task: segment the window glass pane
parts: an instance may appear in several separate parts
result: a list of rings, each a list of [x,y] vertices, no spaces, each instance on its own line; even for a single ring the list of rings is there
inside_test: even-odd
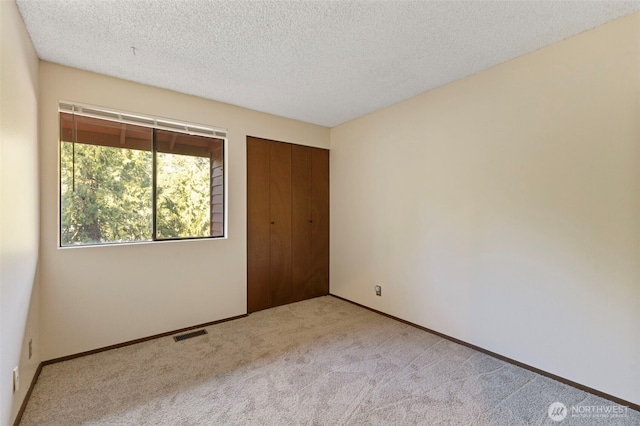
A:
[[[60,226],[61,246],[143,241],[187,238],[224,237],[224,139],[135,125],[114,119],[121,116],[113,112],[114,120],[60,112],[60,179],[61,221]]]
[[[131,242],[151,239],[152,219],[152,152],[62,141],[61,146],[61,245],[94,244],[109,242]]]
[[[200,237],[210,236],[210,159],[206,157],[201,157],[158,152],[156,157],[157,167],[157,210],[156,223],[158,239]]]

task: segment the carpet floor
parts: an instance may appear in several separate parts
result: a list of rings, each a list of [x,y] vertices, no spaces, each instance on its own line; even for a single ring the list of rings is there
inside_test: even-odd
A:
[[[391,425],[432,424],[504,425],[519,424],[640,425],[640,413],[630,409],[611,415],[611,407],[621,408],[611,402],[333,297],[327,296],[254,313],[247,317],[207,327],[208,334],[179,342],[166,337],[50,365],[44,367],[25,411],[21,425],[354,425],[387,424]],[[549,405],[561,401],[567,408],[567,417],[559,424],[548,416]]]

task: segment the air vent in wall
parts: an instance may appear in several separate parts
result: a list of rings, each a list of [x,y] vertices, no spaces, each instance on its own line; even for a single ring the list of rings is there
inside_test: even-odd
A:
[[[195,337],[207,334],[207,331],[204,329],[200,329],[202,330],[199,330],[183,334],[175,336],[174,335],[174,339],[176,342]]]

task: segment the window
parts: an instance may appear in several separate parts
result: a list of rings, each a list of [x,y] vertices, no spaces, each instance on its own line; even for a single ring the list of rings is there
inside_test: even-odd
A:
[[[224,237],[224,151],[226,134],[225,130],[111,111],[68,103],[60,103],[60,245],[64,246],[217,237]]]

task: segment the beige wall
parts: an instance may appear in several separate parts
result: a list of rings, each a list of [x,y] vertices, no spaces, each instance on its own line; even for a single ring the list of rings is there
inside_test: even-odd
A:
[[[331,292],[346,298],[636,403],[640,401],[640,16],[638,13],[331,129]],[[373,284],[383,285],[382,297],[374,296]]]
[[[41,240],[41,331],[43,338],[43,360],[55,358],[193,325],[239,315],[246,313],[246,136],[250,135],[325,148],[329,146],[329,129],[194,97],[48,63],[42,61],[40,69]],[[184,241],[58,249],[58,225],[58,137],[57,106],[60,99],[221,127],[228,129],[228,239]]]
[[[14,1],[10,0],[0,0],[0,7],[0,198],[0,425],[10,424],[16,415],[40,361],[39,347],[38,290],[37,274],[39,221],[38,216],[37,110],[38,92],[38,60]],[[20,371],[20,387],[17,393],[12,393],[12,371],[17,365]],[[31,337],[34,343],[34,356],[28,360],[28,342]]]

